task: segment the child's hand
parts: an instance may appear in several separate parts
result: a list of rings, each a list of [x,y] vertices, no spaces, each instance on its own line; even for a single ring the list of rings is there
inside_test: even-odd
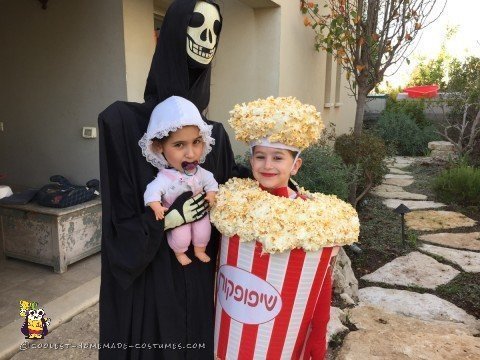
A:
[[[164,219],[164,215],[168,208],[163,207],[161,203],[159,202],[152,202],[147,205],[151,207],[151,209],[154,211],[156,220],[162,220]]]
[[[210,208],[214,205],[216,196],[216,192],[207,192],[205,198],[205,199],[209,204],[209,208]]]

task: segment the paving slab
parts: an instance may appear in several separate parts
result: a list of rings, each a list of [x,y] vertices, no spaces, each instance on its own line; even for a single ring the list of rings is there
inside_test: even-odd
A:
[[[434,289],[440,285],[446,284],[459,274],[459,271],[447,265],[440,263],[431,257],[418,252],[412,252],[404,256],[399,257],[381,267],[372,273],[363,276],[361,279],[373,282],[383,283],[392,285],[411,286],[415,286],[430,289]]]
[[[467,334],[459,333],[446,324],[442,326],[437,323],[431,323],[390,313],[377,308],[359,307],[350,311],[349,317],[361,330],[350,332],[346,337],[336,359],[348,360],[367,359],[380,360],[387,359],[391,360],[422,359],[448,360],[457,359],[478,359],[480,355],[480,339]]]
[[[442,230],[463,227],[470,227],[475,225],[476,221],[467,217],[460,213],[450,211],[434,210],[420,210],[411,212],[405,215],[406,225],[413,230],[426,231]]]
[[[429,209],[438,208],[446,206],[445,204],[432,201],[424,200],[407,200],[395,198],[390,199],[385,199],[383,202],[384,205],[392,209],[397,208],[402,203],[410,209],[412,210],[423,209]]]
[[[396,314],[413,318],[424,321],[430,321],[436,323],[446,323],[454,325],[467,332],[473,335],[479,334],[480,330],[480,321],[457,306],[449,302],[434,295],[426,293],[422,294],[406,290],[388,289],[377,287],[367,287],[359,290],[360,305],[374,306]]]
[[[385,179],[413,179],[413,177],[412,175],[404,174],[386,174],[385,177]]]
[[[414,200],[426,200],[427,196],[422,194],[412,193],[405,191],[400,188],[399,187],[400,190],[396,192],[391,191],[373,190],[372,193],[373,194],[380,197],[392,199]]]
[[[372,191],[392,192],[397,192],[404,191],[402,187],[400,186],[385,184],[380,184],[372,189]]]
[[[470,233],[443,233],[425,234],[420,236],[419,239],[423,241],[453,248],[462,249],[467,250],[480,251],[480,232],[472,232]]]
[[[88,257],[68,266],[68,270],[61,274],[55,273],[51,267],[20,260],[16,259],[0,259],[0,327],[4,326],[17,319],[18,319],[19,300],[23,299],[38,302],[41,306],[51,301],[95,278],[100,276],[101,268],[101,264],[100,253]]]
[[[400,156],[396,156],[395,155],[394,160],[396,164],[401,163],[406,163],[411,164],[417,161],[418,158],[416,157]]]
[[[394,168],[401,169],[409,167],[412,164],[410,163],[394,163],[390,165],[388,165],[386,166],[390,169]]]
[[[469,251],[453,249],[432,245],[424,244],[419,248],[423,251],[431,254],[438,255],[455,264],[461,267],[463,271],[475,273],[480,272],[480,253]]]
[[[405,174],[403,175],[411,174],[410,172],[401,170],[393,167],[391,168],[390,169],[390,173],[393,174]]]
[[[400,187],[412,185],[414,181],[413,179],[396,179],[391,178],[383,180],[382,184],[389,185],[402,186]]]

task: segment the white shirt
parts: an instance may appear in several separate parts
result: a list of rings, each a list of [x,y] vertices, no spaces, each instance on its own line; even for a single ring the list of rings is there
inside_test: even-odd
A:
[[[160,201],[164,207],[169,207],[178,196],[187,191],[192,191],[194,196],[204,191],[207,192],[218,191],[218,184],[215,180],[213,174],[199,166],[197,166],[197,172],[193,175],[187,175],[175,169],[161,169],[154,180],[148,184],[144,196],[145,207],[149,202]]]

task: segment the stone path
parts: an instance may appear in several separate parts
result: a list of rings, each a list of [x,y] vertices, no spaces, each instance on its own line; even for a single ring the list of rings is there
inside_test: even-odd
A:
[[[480,232],[468,232],[467,228],[477,225],[475,221],[459,213],[441,210],[444,204],[428,200],[426,195],[405,191],[403,187],[411,185],[415,181],[413,175],[405,169],[415,162],[417,158],[395,157],[386,163],[391,172],[385,176],[383,183],[371,191],[374,195],[384,198],[383,203],[393,210],[402,203],[413,211],[405,215],[407,228],[430,233],[419,236],[421,243],[418,250],[397,258],[371,273],[361,278],[374,284],[384,284],[385,288],[374,286],[359,289],[359,303],[357,307],[346,311],[346,316],[359,330],[348,333],[336,358],[345,359],[480,359],[480,321],[455,305],[432,294],[416,292],[415,289],[434,289],[440,285],[447,284],[461,272],[480,273]],[[386,288],[394,286],[414,287],[412,290],[399,290]],[[449,233],[444,231],[460,228],[465,232]],[[452,265],[447,265],[437,260],[444,261]]]

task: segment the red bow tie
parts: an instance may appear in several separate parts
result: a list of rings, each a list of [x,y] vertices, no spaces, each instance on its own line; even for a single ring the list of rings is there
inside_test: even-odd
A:
[[[261,185],[260,186],[261,189],[266,191],[273,195],[281,197],[285,197],[289,198],[289,194],[288,187],[281,187],[274,189],[267,189]]]

